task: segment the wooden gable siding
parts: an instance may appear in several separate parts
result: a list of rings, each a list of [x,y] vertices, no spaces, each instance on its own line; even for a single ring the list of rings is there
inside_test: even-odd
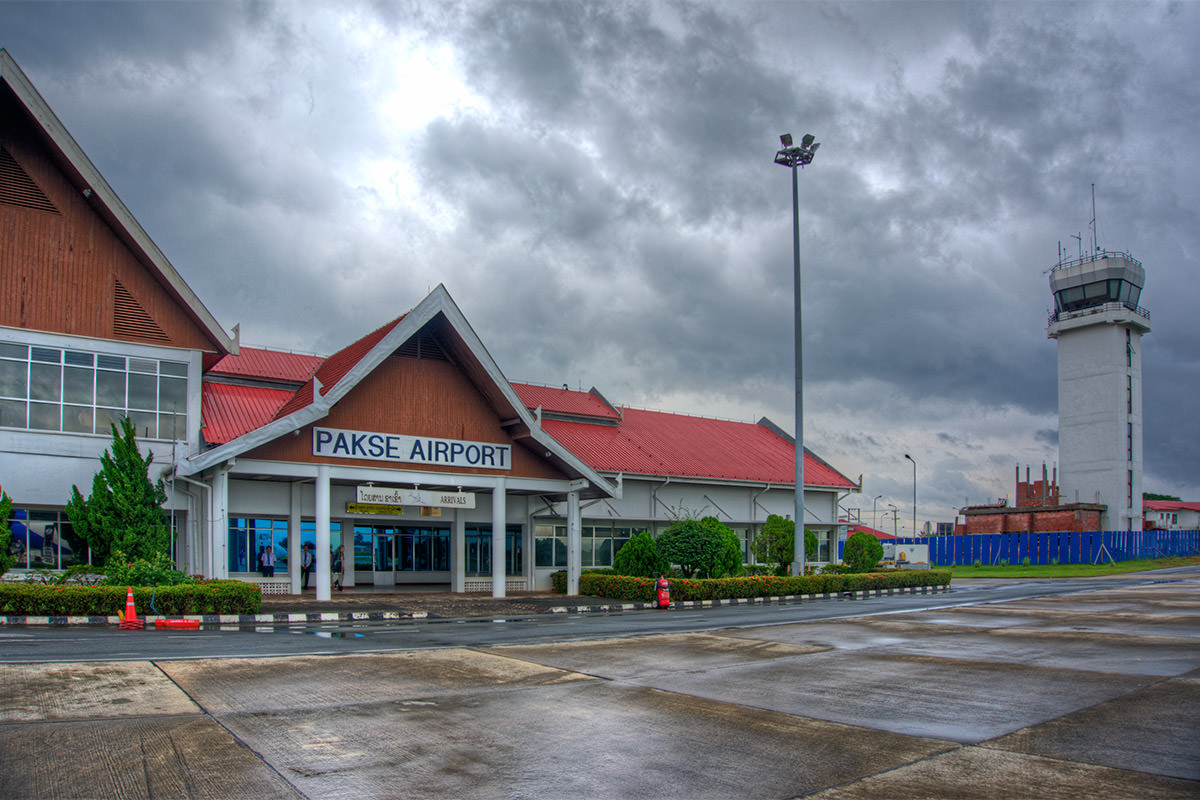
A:
[[[154,344],[209,351],[216,348],[205,332],[99,215],[79,188],[61,171],[15,99],[0,86],[0,145],[56,210],[38,209],[35,203],[0,202],[0,325],[96,338]]]
[[[312,454],[313,425],[303,427],[297,436],[286,435],[246,453],[245,457],[287,462],[318,463],[468,474],[558,479],[566,477],[537,454],[508,436],[496,413],[472,382],[451,362],[391,356],[353,389],[315,427],[333,428],[514,445],[512,451],[512,469],[508,471],[357,459],[319,459]]]

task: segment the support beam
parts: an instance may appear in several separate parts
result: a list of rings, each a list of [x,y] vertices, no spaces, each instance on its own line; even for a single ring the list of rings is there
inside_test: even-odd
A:
[[[317,601],[327,601],[331,599],[330,504],[330,469],[328,465],[318,465],[315,488],[316,592]]]
[[[576,595],[580,594],[581,556],[581,519],[580,496],[578,491],[572,491],[568,493],[567,546],[567,571],[567,595]]]
[[[504,598],[506,594],[506,505],[505,479],[499,478],[493,491],[492,500],[492,593],[494,598]]]
[[[302,594],[302,571],[301,567],[302,553],[301,523],[302,519],[301,510],[302,484],[293,481],[289,487],[288,548],[288,554],[290,593],[294,595]]]

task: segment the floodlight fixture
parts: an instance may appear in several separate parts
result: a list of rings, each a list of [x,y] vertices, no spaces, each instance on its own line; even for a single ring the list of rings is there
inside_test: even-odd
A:
[[[793,139],[791,133],[786,133],[780,136],[780,140],[783,147],[787,148],[793,146]]]
[[[811,133],[804,135],[801,142],[801,146],[804,148],[811,148],[814,142],[815,138]]]

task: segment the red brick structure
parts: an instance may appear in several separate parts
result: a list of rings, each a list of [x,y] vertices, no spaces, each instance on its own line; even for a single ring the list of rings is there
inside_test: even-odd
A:
[[[1024,533],[1070,531],[1094,531],[1100,529],[1102,516],[1106,510],[1105,504],[1087,503],[1060,504],[1059,489],[1056,476],[1049,478],[1044,464],[1042,480],[1031,482],[1028,466],[1025,480],[1021,481],[1019,466],[1016,471],[1016,507],[1004,503],[963,507],[959,512],[965,519],[965,524],[956,525],[956,534]]]

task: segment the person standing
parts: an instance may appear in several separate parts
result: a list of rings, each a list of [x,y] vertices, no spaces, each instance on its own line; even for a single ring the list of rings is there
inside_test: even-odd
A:
[[[272,544],[263,549],[262,564],[263,568],[262,573],[264,577],[269,578],[274,576],[275,555],[274,550],[274,545]]]
[[[344,546],[339,546],[336,552],[333,554],[331,567],[334,587],[339,592],[343,590],[342,582],[344,574]]]
[[[302,584],[302,591],[308,588],[309,577],[313,569],[315,558],[312,546],[306,542],[302,548],[301,564]]]

